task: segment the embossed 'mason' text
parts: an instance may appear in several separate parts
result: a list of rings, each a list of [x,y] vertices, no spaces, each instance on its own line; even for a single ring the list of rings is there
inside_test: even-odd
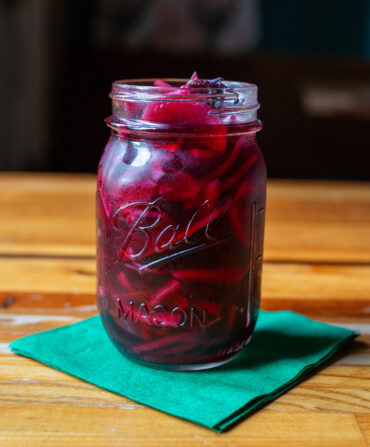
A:
[[[198,329],[205,329],[207,324],[207,315],[205,309],[197,309],[192,306],[186,308],[179,306],[171,308],[161,305],[157,305],[152,307],[143,302],[137,303],[131,300],[127,302],[125,302],[118,297],[114,299],[116,306],[116,315],[119,320],[124,320],[136,322],[143,322],[161,327],[168,326],[179,328],[188,327]]]

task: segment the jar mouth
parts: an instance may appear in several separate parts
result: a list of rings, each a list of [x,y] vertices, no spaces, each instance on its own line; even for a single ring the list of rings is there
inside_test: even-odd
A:
[[[153,130],[163,129],[171,127],[173,130],[196,125],[207,124],[209,128],[222,123],[230,127],[237,125],[259,123],[257,119],[257,111],[259,107],[257,95],[258,89],[256,85],[250,83],[222,80],[222,86],[191,87],[186,86],[188,79],[174,78],[161,79],[150,78],[146,79],[138,79],[118,80],[113,82],[110,96],[112,100],[113,116],[108,120],[111,124],[115,121],[117,127],[121,124],[130,128]],[[167,109],[176,107],[176,111],[180,111],[181,103],[189,110],[197,104],[204,108],[203,113],[207,115],[210,119],[205,119],[203,123],[189,121],[188,115],[182,124],[176,116],[177,122],[162,121],[163,115],[157,114],[156,120],[148,119],[148,114],[142,111],[151,107],[153,103],[158,103],[159,108],[166,104]]]
[[[118,80],[113,82],[110,97],[114,100],[153,102],[157,102],[160,100],[168,102],[187,102],[202,101],[217,99],[228,105],[241,106],[251,108],[258,108],[257,93],[258,89],[255,84],[240,82],[223,80],[224,87],[209,87],[192,89],[191,93],[187,93],[179,88],[189,80],[180,78],[166,78],[162,79],[152,78],[146,79],[136,79]],[[170,87],[154,85],[158,81],[168,84]]]

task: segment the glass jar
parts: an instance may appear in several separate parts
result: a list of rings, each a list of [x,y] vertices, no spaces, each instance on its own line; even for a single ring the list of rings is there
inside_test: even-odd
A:
[[[250,84],[225,81],[219,88],[187,88],[184,80],[132,80],[114,82],[111,95],[114,113],[106,121],[112,132],[99,164],[97,187],[97,258],[98,284],[97,303],[104,326],[111,340],[121,353],[135,360],[154,367],[178,370],[200,370],[223,364],[238,354],[251,338],[259,310],[263,243],[266,178],[265,162],[256,141],[256,132],[262,127],[257,118],[257,86]]]

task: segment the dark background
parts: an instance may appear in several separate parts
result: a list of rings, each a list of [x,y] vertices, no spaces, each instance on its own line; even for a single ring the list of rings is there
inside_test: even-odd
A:
[[[103,121],[110,113],[109,91],[111,82],[116,79],[144,77],[189,77],[195,69],[202,78],[222,77],[259,84],[260,115],[264,127],[258,138],[265,156],[270,177],[341,179],[370,180],[370,0],[343,1],[325,0],[108,0],[93,1],[1,0],[0,8],[0,170],[61,171],[94,172],[109,133]]]

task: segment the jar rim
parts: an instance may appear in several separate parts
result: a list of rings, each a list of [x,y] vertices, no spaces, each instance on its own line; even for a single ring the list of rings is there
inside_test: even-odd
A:
[[[165,91],[169,89],[162,86],[155,86],[154,82],[158,81],[162,81],[167,83],[173,87],[179,87],[187,83],[189,79],[183,78],[136,78],[132,79],[115,80],[112,84],[113,89],[122,87],[131,89],[150,90],[152,89],[158,91],[163,90]],[[246,89],[257,88],[256,84],[244,82],[236,81],[222,80],[222,83],[227,87],[225,88],[216,86],[214,87],[207,87],[201,88],[197,87],[197,90],[203,90],[205,91],[214,89],[215,90],[227,90],[231,88],[236,87]],[[171,85],[176,83],[181,85]]]
[[[223,80],[221,81],[226,87],[208,87],[192,89],[192,92],[187,94],[183,91],[174,91],[186,83],[189,79],[177,78],[139,78],[137,79],[129,79],[117,80],[112,83],[112,89],[109,96],[114,100],[153,102],[165,99],[166,102],[193,102],[193,101],[217,98],[227,102],[232,102],[237,105],[249,108],[255,107],[258,108],[257,95],[258,89],[257,85],[251,83]],[[158,81],[169,84],[169,87],[155,85],[153,84]]]

